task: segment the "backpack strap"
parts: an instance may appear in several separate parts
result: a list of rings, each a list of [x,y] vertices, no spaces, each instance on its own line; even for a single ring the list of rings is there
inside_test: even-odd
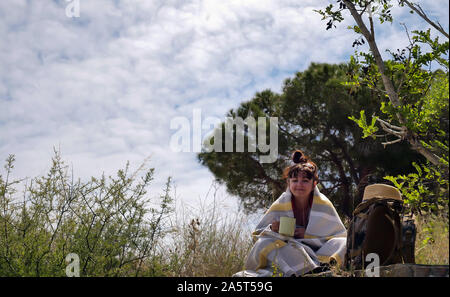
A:
[[[396,226],[395,217],[393,211],[389,208],[391,207],[387,207],[387,211],[389,212],[389,217],[387,217],[387,219],[392,225],[393,230],[395,235],[394,234],[395,241],[392,249],[389,255],[386,259],[384,263],[380,264],[382,266],[391,261],[393,257],[397,252],[401,251],[401,235],[399,231],[400,231],[401,225],[400,226]]]

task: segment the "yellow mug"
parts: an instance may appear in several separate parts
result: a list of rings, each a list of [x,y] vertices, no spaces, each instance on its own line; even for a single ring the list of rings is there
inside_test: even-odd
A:
[[[279,233],[288,236],[294,236],[295,229],[296,225],[296,219],[291,217],[280,217]]]

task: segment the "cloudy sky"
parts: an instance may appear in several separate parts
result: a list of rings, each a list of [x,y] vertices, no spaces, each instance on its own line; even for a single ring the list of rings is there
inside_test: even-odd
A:
[[[30,177],[45,174],[49,167],[54,147],[59,149],[64,160],[73,167],[74,175],[81,178],[112,174],[129,162],[133,170],[150,156],[147,166],[156,168],[154,187],[155,195],[161,192],[165,178],[173,176],[177,190],[177,198],[188,203],[206,195],[214,176],[199,165],[193,152],[172,152],[169,141],[176,130],[170,130],[170,121],[177,117],[186,117],[192,123],[193,109],[201,109],[202,118],[215,117],[223,119],[228,110],[251,98],[258,91],[269,89],[279,93],[284,79],[293,76],[295,72],[305,70],[311,62],[345,63],[354,50],[351,45],[356,36],[345,27],[353,24],[350,19],[333,30],[325,31],[325,23],[313,9],[324,9],[331,1],[317,0],[114,0],[35,0],[1,0],[0,5],[0,160],[4,160],[10,154],[16,154],[16,177]],[[405,10],[394,10],[395,23],[381,27],[377,34],[381,50],[403,48],[408,42],[401,22],[405,22],[410,30],[424,27],[425,23]],[[448,0],[430,0],[422,5],[432,20],[438,20],[448,32]],[[79,17],[68,17],[68,5],[76,6],[79,2]],[[236,199],[229,197],[230,207],[236,204]]]

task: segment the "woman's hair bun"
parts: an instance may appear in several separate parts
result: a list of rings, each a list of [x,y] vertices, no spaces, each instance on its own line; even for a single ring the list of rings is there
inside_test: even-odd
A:
[[[292,158],[293,162],[297,164],[300,163],[305,163],[307,162],[307,158],[303,153],[302,151],[298,150],[297,150],[293,153]]]

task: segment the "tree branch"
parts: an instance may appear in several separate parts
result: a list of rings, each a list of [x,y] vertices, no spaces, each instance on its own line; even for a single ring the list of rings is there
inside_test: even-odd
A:
[[[344,3],[349,10],[352,16],[356,22],[361,32],[368,42],[371,51],[374,57],[377,66],[381,75],[383,83],[390,101],[394,107],[399,107],[401,104],[397,93],[392,82],[386,74],[386,71],[384,63],[373,35],[369,31],[365,24],[351,0],[343,0]],[[414,134],[406,132],[407,133],[405,137],[415,151],[416,150],[432,163],[437,166],[441,166],[442,165],[438,156],[433,153],[422,145],[419,142]],[[404,125],[405,121],[401,115],[397,113],[397,117],[401,125]],[[427,16],[422,13],[422,18]],[[407,127],[402,127],[406,131],[407,131]],[[408,4],[407,0],[402,0]],[[448,34],[445,34],[448,38]],[[396,132],[400,134],[400,131]]]
[[[350,12],[357,24],[361,32],[368,42],[369,46],[381,75],[383,83],[390,100],[395,107],[400,106],[400,102],[398,96],[392,83],[385,73],[386,71],[384,63],[376,43],[373,35],[369,31],[362,18],[358,13],[353,3],[348,0],[344,0],[345,5],[347,6]]]
[[[346,146],[342,144],[336,136],[332,134],[330,137],[335,144],[339,147],[340,147],[344,156],[344,158],[347,162],[349,166],[350,172],[351,175],[356,185],[357,184],[359,183],[359,179],[358,175],[356,171],[356,168],[352,159],[349,155],[347,151]]]
[[[417,5],[417,7],[413,4],[406,0],[404,0],[400,1],[406,4],[422,18],[428,23],[432,26],[442,34],[446,37],[449,38],[449,34],[446,32],[445,31],[440,24],[438,25],[432,21],[428,18],[423,10],[420,6],[421,5]]]
[[[327,149],[328,153],[329,153],[331,158],[338,169],[340,178],[340,184],[344,193],[344,199],[342,207],[341,205],[341,209],[348,217],[352,217],[349,209],[349,204],[352,197],[351,198],[350,187],[350,183],[345,173],[345,170],[340,159],[339,158],[333,151]]]
[[[389,123],[385,121],[378,118],[376,120],[379,122],[382,127],[384,131],[392,135],[394,135],[398,137],[402,140],[405,139],[406,135],[407,135],[407,131],[406,127],[400,127],[392,125]]]
[[[392,141],[387,142],[383,142],[381,143],[384,147],[385,148],[387,147],[385,146],[392,144],[397,143],[403,140],[400,138],[397,139]]]

